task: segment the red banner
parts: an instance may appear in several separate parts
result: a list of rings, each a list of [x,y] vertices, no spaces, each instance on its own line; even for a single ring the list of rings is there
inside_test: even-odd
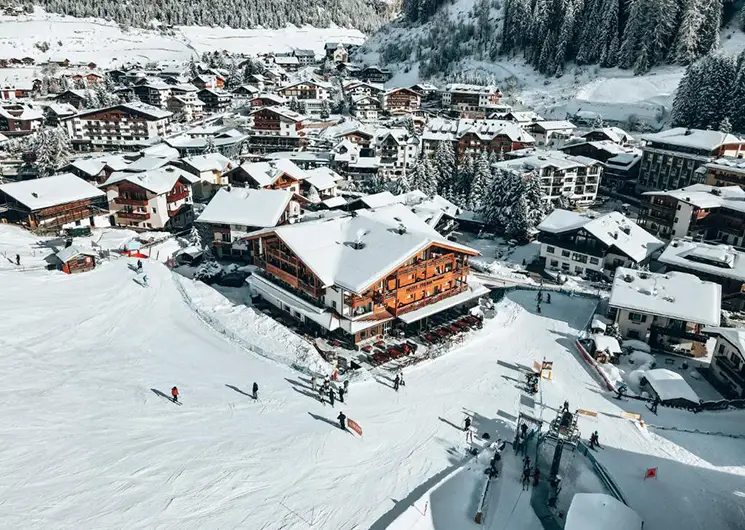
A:
[[[644,479],[651,478],[656,478],[657,476],[657,470],[658,468],[654,467],[656,468],[648,468],[646,471]]]
[[[362,436],[363,432],[359,424],[353,420],[348,418],[347,421],[347,427],[354,431],[360,436]]]

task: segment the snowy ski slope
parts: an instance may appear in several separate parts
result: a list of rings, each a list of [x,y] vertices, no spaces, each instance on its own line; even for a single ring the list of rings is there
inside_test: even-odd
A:
[[[136,284],[125,260],[120,258],[83,275],[0,270],[0,401],[3,405],[0,417],[0,528],[151,529],[243,528],[271,530],[387,528],[424,492],[465,461],[465,445],[460,427],[466,411],[473,414],[475,427],[499,437],[511,439],[521,396],[513,380],[521,377],[515,368],[545,357],[556,361],[555,381],[543,385],[544,417],[549,419],[565,398],[574,406],[602,412],[595,421],[581,426],[585,434],[598,429],[605,449],[597,454],[618,478],[632,503],[652,529],[737,528],[728,525],[742,515],[745,487],[742,440],[645,431],[618,417],[618,403],[605,395],[570,346],[573,337],[590,316],[595,305],[589,300],[558,295],[536,316],[532,293],[512,293],[498,305],[498,315],[461,348],[435,361],[407,370],[405,387],[395,394],[384,371],[374,380],[353,384],[344,406],[321,405],[310,393],[306,379],[288,368],[256,356],[200,320],[185,302],[170,271],[158,263],[145,263],[151,287]],[[742,415],[677,415],[661,409],[660,422],[699,421],[708,428],[744,430]],[[429,506],[433,529],[448,530],[449,496],[439,496],[441,502]],[[362,440],[335,427],[339,409],[361,424],[365,434]],[[643,483],[638,473],[653,462],[661,468],[659,481]],[[179,407],[159,396],[178,384],[184,404]],[[254,380],[260,387],[258,403],[247,396]],[[515,520],[531,520],[520,505]],[[716,455],[703,450],[714,443]]]

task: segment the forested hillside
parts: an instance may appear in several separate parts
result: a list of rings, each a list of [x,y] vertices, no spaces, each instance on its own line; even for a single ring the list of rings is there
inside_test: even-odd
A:
[[[98,0],[94,2],[82,0],[29,0],[23,3],[29,9],[38,4],[49,12],[81,17],[97,17],[116,21],[124,25],[145,27],[154,19],[166,25],[229,26],[233,28],[253,28],[259,26],[267,28],[279,28],[287,25],[325,27],[334,24],[343,27],[355,28],[365,32],[374,31],[389,19],[389,5],[381,0],[218,0],[214,1],[192,0],[186,2],[179,0],[129,0],[122,2],[111,0]]]

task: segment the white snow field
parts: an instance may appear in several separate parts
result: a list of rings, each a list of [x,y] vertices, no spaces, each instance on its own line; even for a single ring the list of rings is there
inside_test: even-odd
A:
[[[366,381],[352,384],[345,405],[322,405],[310,391],[306,376],[252,353],[243,341],[234,341],[197,316],[178,288],[178,279],[161,263],[145,262],[150,285],[142,288],[125,259],[106,262],[92,272],[72,276],[37,269],[23,273],[0,269],[0,404],[0,528],[261,529],[381,530],[390,526],[429,490],[428,525],[416,529],[457,530],[471,528],[473,491],[462,491],[463,502],[454,507],[453,495],[477,483],[464,469],[451,489],[434,488],[467,460],[461,426],[466,413],[472,414],[477,431],[512,440],[521,394],[514,381],[522,379],[521,369],[544,357],[555,361],[554,380],[543,384],[538,414],[549,420],[565,398],[574,406],[599,411],[598,419],[581,419],[584,438],[597,428],[603,448],[596,455],[616,476],[631,504],[647,522],[645,529],[741,528],[745,493],[744,440],[659,430],[642,431],[630,421],[618,418],[621,403],[606,396],[572,347],[573,338],[596,309],[592,300],[556,294],[540,315],[534,314],[534,292],[513,292],[498,304],[497,315],[457,350],[406,371],[406,385],[396,394],[384,369]],[[514,493],[515,481],[506,478],[486,527],[496,530],[538,530],[525,495]],[[745,433],[742,413],[693,414],[661,408],[656,423]],[[341,409],[363,427],[363,438],[339,429],[335,418]],[[284,348],[283,338],[266,327],[261,347]],[[175,405],[162,396],[177,384],[184,405]],[[659,466],[659,479],[642,481],[645,467]],[[506,469],[519,465],[509,446],[505,452]],[[205,295],[202,304],[227,305],[225,300]],[[259,401],[247,396],[254,381],[259,382]],[[452,522],[456,506],[463,523]]]

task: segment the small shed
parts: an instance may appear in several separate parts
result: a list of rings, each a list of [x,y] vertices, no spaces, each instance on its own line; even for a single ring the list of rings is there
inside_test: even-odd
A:
[[[610,495],[599,493],[578,493],[573,496],[566,518],[565,530],[641,530],[643,526],[643,521],[635,511],[620,501]]]
[[[621,346],[616,338],[606,335],[598,333],[590,335],[594,345],[593,355],[595,359],[601,362],[608,362],[613,358],[619,356],[622,352]]]
[[[96,264],[96,255],[93,251],[82,250],[75,246],[71,245],[60,251],[55,254],[59,269],[68,274],[86,272],[95,268]]]
[[[661,403],[673,406],[683,406],[698,405],[700,401],[699,397],[681,375],[677,373],[667,369],[660,368],[646,371],[642,383],[642,388],[647,391],[655,397],[659,398]]]

